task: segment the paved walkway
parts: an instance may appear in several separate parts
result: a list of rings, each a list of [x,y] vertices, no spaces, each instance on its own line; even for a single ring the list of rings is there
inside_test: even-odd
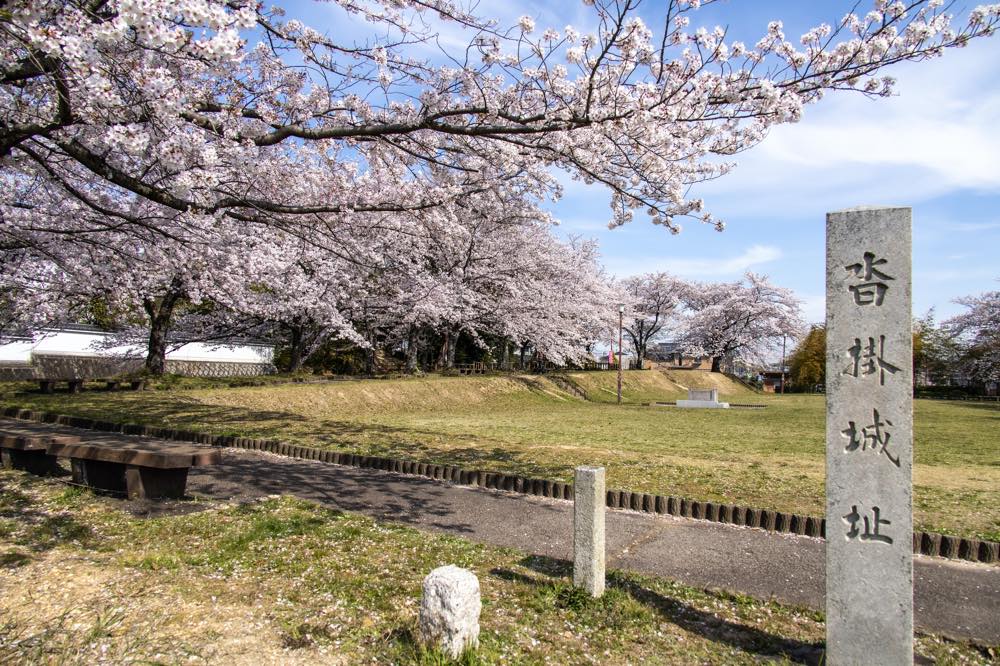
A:
[[[530,553],[568,560],[572,557],[572,503],[568,502],[455,485],[419,477],[328,464],[227,448],[222,465],[191,468],[188,493],[219,498],[254,497],[269,494],[292,494],[337,508],[430,530],[454,534],[479,542],[516,548]],[[824,604],[824,545],[819,539],[675,517],[614,510],[607,513],[608,566],[661,576],[694,586],[722,588],[756,597],[822,609]],[[915,558],[915,621],[919,630],[995,645],[1000,643],[1000,567],[919,556]],[[38,426],[47,430],[63,430],[105,438],[109,435],[53,426]]]
[[[530,553],[569,560],[572,556],[572,503],[568,502],[454,485],[424,478],[320,463],[248,451],[226,449],[224,465],[191,469],[189,492],[217,497],[226,497],[289,493],[334,507],[420,528],[455,534],[483,543],[514,547]],[[607,513],[608,566],[657,575],[700,587],[715,587],[813,608],[823,609],[825,589],[823,540],[674,517],[615,510]],[[918,629],[958,638],[1000,645],[1000,567],[919,556],[915,558],[915,619]]]

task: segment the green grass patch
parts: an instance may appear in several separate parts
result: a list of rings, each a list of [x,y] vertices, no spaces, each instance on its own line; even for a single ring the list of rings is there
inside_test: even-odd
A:
[[[192,661],[215,663],[384,663],[417,664],[670,663],[755,664],[766,660],[781,663],[819,657],[824,636],[821,613],[731,594],[706,591],[642,575],[611,571],[605,596],[594,601],[571,586],[568,563],[377,522],[285,496],[238,506],[202,503],[195,508],[153,518],[139,518],[123,512],[120,501],[81,494],[71,516],[100,539],[102,546],[68,539],[35,558],[6,571],[0,605],[0,663],[169,663]],[[446,563],[469,568],[479,577],[483,596],[480,647],[454,662],[417,641],[417,615],[422,578],[431,570]],[[64,491],[57,483],[0,470],[0,501],[27,499],[38,514],[66,515]],[[979,663],[990,658],[987,649],[924,635],[917,640],[917,652],[941,663]],[[27,514],[14,516],[15,532],[31,533],[34,517]],[[10,537],[2,537],[0,551],[14,552],[17,546]]]
[[[433,377],[242,388],[48,395],[7,390],[2,400],[7,404],[105,419],[280,440],[362,454],[386,456],[570,481],[575,465],[598,464],[607,466],[609,487],[816,515],[824,512],[825,409],[823,396],[755,394],[717,374],[700,371],[650,371],[624,372],[624,406],[615,404],[616,372],[575,373],[557,377]],[[1000,405],[919,400],[915,402],[915,521],[918,528],[1000,540]],[[669,407],[645,407],[641,403],[678,399],[687,387],[719,387],[724,400],[767,404],[763,410],[680,410]]]

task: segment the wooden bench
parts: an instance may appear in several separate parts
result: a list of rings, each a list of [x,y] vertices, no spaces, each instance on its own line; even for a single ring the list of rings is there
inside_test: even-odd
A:
[[[207,447],[159,440],[115,440],[109,437],[103,441],[53,442],[48,447],[47,454],[70,459],[74,482],[109,492],[124,493],[131,499],[180,498],[185,494],[188,471],[191,466],[215,464],[222,462],[222,450]]]
[[[16,430],[2,430],[0,434],[0,457],[4,468],[21,470],[40,475],[51,475],[63,473],[62,468],[58,464],[56,457],[49,454],[48,447],[53,444],[74,444],[80,441],[79,436],[63,435],[54,435],[27,433]]]
[[[96,432],[76,435],[74,430],[61,425],[4,419],[0,421],[0,447],[4,466],[43,475],[64,473],[57,463],[57,457],[69,458],[74,481],[100,490],[126,494],[131,498],[175,498],[184,496],[188,471],[191,466],[220,463],[222,459],[222,450],[206,446],[126,435]]]
[[[118,390],[119,386],[123,384],[128,384],[132,390],[142,390],[147,383],[143,380],[129,380],[125,381],[118,379],[110,379],[95,377],[96,378],[80,379],[59,379],[43,378],[37,379],[41,393],[50,394],[54,392],[58,382],[67,382],[69,393],[80,393],[83,389],[84,381],[105,382],[107,390]]]

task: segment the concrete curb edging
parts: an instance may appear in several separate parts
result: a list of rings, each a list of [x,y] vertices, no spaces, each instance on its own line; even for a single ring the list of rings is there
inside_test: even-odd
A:
[[[2,416],[93,430],[260,451],[295,458],[425,477],[457,484],[565,500],[573,500],[573,484],[569,483],[479,470],[468,470],[455,466],[355,454],[301,446],[279,441],[209,434],[190,431],[112,422],[10,407],[1,411]],[[826,536],[826,522],[823,518],[734,505],[621,490],[606,490],[606,506],[610,508],[677,516],[821,538]],[[913,553],[987,563],[1000,562],[1000,543],[915,530],[913,534]]]

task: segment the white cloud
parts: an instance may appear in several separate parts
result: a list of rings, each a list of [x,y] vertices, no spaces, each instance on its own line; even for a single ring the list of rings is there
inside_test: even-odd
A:
[[[756,266],[775,261],[783,256],[779,248],[766,245],[752,245],[740,254],[729,258],[658,257],[614,257],[605,263],[611,273],[621,277],[649,272],[666,271],[678,276],[690,278],[713,278],[736,277]]]
[[[825,295],[812,293],[798,293],[796,294],[802,301],[802,311],[805,321],[811,324],[819,324],[825,322]]]
[[[954,281],[967,282],[971,280],[988,280],[997,275],[998,271],[996,267],[970,267],[961,265],[953,268],[939,268],[924,270],[918,270],[914,272],[914,282],[937,283],[947,281]]]
[[[1000,222],[977,222],[975,223],[956,223],[946,225],[948,230],[962,232],[978,232],[996,229],[1000,229]]]
[[[775,217],[794,217],[822,208],[828,210],[862,204],[913,204],[958,191],[1000,192],[1000,82],[995,64],[1000,56],[1000,42],[987,40],[963,50],[950,50],[940,60],[907,64],[886,71],[898,77],[897,97],[872,100],[857,94],[834,93],[818,104],[806,109],[802,123],[776,127],[762,143],[739,158],[740,165],[732,174],[700,189],[709,209],[731,218],[768,212]]]

